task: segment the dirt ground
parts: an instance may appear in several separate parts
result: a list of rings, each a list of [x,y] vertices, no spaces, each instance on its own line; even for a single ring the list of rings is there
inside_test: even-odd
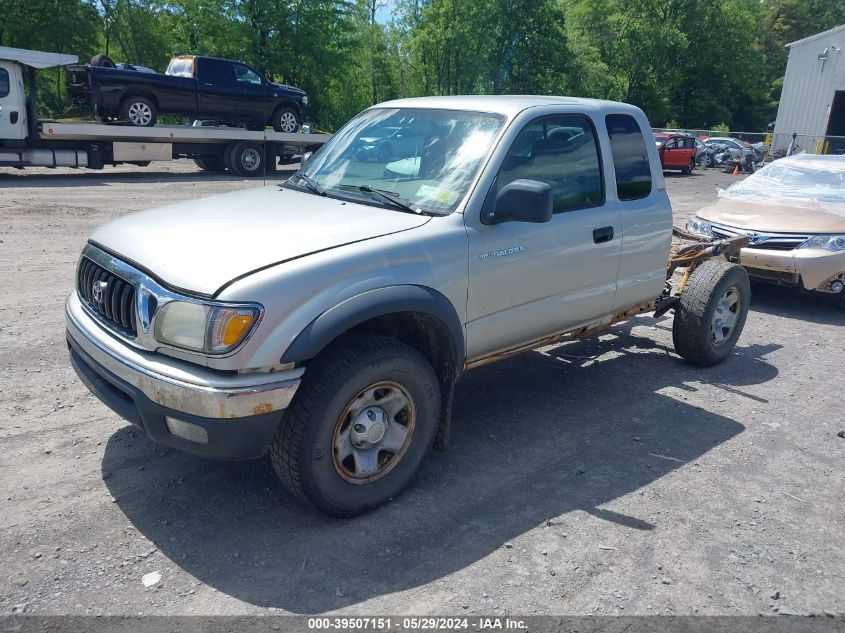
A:
[[[722,365],[703,370],[683,363],[671,350],[671,318],[640,317],[600,337],[530,353],[470,372],[457,387],[451,450],[431,454],[411,488],[392,504],[368,516],[344,521],[329,519],[293,503],[282,491],[267,461],[223,463],[202,460],[154,444],[89,395],[70,367],[64,337],[63,304],[73,285],[74,266],[89,231],[111,217],[173,201],[255,186],[256,182],[198,172],[188,160],[165,166],[111,168],[100,173],[59,170],[0,171],[0,442],[0,613],[81,614],[223,614],[343,612],[361,614],[677,614],[840,613],[845,611],[845,506],[842,383],[845,311],[787,290],[754,285],[752,310],[735,355]],[[736,178],[725,174],[667,175],[667,186],[680,221]],[[141,577],[159,571],[162,580],[146,588]]]

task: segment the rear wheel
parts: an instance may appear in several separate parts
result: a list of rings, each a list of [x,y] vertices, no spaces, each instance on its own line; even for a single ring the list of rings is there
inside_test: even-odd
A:
[[[709,366],[721,362],[731,354],[745,324],[750,300],[750,285],[747,273],[741,266],[722,260],[710,260],[698,266],[691,275],[676,307],[673,325],[673,341],[676,352],[687,361],[703,366]]]
[[[686,167],[681,169],[681,173],[685,175],[689,175],[695,167],[695,162],[694,158],[691,158],[690,161],[689,165]]]
[[[242,141],[233,144],[226,150],[224,159],[226,168],[231,172],[242,177],[252,177],[260,175],[264,173],[265,163],[265,153],[262,144],[248,141]]]
[[[140,127],[150,127],[155,125],[157,117],[157,113],[155,105],[151,100],[145,97],[137,96],[131,96],[124,99],[120,108],[120,118],[128,122],[130,125]]]
[[[440,408],[440,389],[434,370],[420,353],[401,342],[383,336],[354,336],[341,341],[329,348],[308,367],[303,383],[277,431],[271,446],[272,463],[283,484],[292,494],[312,504],[324,513],[342,517],[358,515],[382,505],[401,492],[414,475],[434,440]]]

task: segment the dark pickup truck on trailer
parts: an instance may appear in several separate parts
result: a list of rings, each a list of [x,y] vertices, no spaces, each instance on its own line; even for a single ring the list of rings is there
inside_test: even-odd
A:
[[[108,57],[98,55],[87,65],[68,66],[68,90],[73,103],[93,103],[102,121],[119,120],[134,126],[153,127],[159,114],[186,116],[196,119],[219,121],[226,125],[245,126],[250,129],[263,129],[270,124],[277,132],[294,132],[304,119],[308,96],[299,88],[272,83],[248,65],[240,62],[197,56],[174,56],[164,74],[117,69]]]

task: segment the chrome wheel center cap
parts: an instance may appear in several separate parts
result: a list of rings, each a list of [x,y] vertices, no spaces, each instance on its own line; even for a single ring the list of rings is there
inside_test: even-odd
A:
[[[388,424],[387,418],[385,412],[379,407],[365,407],[356,417],[352,424],[350,432],[350,440],[353,446],[357,448],[372,448],[379,444],[383,439],[386,433]]]

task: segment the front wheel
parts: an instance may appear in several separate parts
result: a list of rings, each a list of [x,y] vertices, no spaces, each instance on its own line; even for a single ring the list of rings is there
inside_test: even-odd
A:
[[[401,342],[382,336],[354,336],[338,342],[323,353],[307,368],[304,380],[291,406],[286,412],[271,445],[271,458],[274,468],[288,491],[329,515],[347,517],[364,513],[385,503],[400,493],[411,480],[433,442],[439,418],[440,388],[433,368],[419,352]]]
[[[676,352],[687,361],[703,366],[709,366],[721,362],[731,354],[745,324],[750,300],[750,283],[747,273],[741,266],[722,260],[710,260],[696,267],[680,297],[680,302],[676,308],[673,326],[673,341]]]
[[[273,115],[271,123],[273,128],[276,132],[292,133],[296,132],[301,122],[294,109],[282,107],[277,109]]]

